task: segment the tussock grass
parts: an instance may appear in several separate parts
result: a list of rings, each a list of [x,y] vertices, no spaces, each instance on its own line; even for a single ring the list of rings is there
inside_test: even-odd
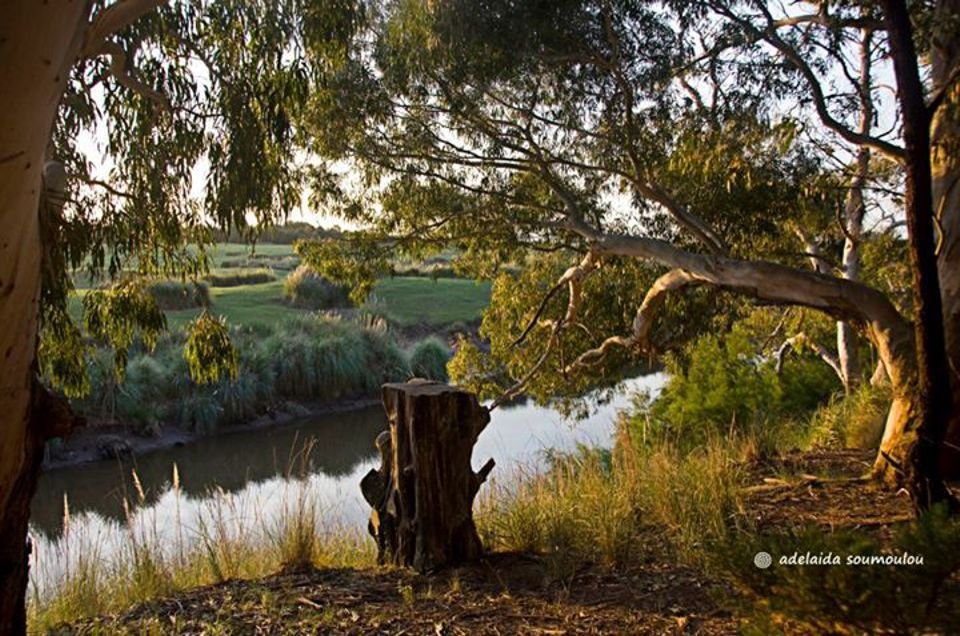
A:
[[[351,306],[348,287],[330,282],[307,265],[299,265],[284,281],[284,294],[287,300],[294,306],[312,309],[326,309]]]
[[[205,281],[212,287],[230,287],[268,283],[276,280],[277,276],[271,269],[263,268],[248,269],[244,268],[234,268],[231,269],[212,271],[204,277]]]
[[[410,367],[412,375],[416,377],[445,382],[449,379],[446,366],[450,358],[450,350],[439,338],[431,337],[416,344],[413,349],[410,356]]]
[[[162,310],[180,310],[199,307],[208,307],[211,303],[210,295],[208,287],[204,282],[186,282],[171,280],[163,280],[150,283],[147,290],[155,299]]]
[[[164,337],[153,354],[138,350],[132,352],[124,382],[118,382],[114,374],[112,358],[106,350],[98,351],[89,361],[92,393],[73,404],[77,411],[102,420],[122,422],[144,431],[154,431],[162,424],[174,423],[188,430],[205,434],[219,427],[248,421],[290,400],[327,401],[358,398],[375,394],[384,382],[406,380],[410,375],[410,364],[384,323],[361,315],[355,320],[317,314],[306,314],[286,320],[275,327],[262,325],[234,328],[230,335],[239,352],[240,362],[238,376],[205,386],[193,384],[182,354],[183,334],[171,334]]]

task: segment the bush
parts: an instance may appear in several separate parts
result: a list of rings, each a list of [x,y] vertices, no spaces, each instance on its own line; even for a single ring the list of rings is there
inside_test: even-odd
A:
[[[209,307],[211,302],[208,287],[204,282],[185,282],[170,280],[152,282],[148,287],[148,292],[154,297],[160,308],[165,311],[188,309],[200,307]]]
[[[209,273],[204,279],[213,287],[232,287],[244,285],[262,284],[276,280],[276,276],[272,270],[264,268],[259,268],[255,269],[238,269],[228,272]]]
[[[410,371],[416,377],[443,382],[448,382],[448,376],[446,366],[450,358],[449,348],[437,338],[431,337],[417,343],[412,352],[410,359]]]
[[[736,329],[725,336],[705,335],[693,343],[685,367],[675,355],[667,358],[668,382],[656,400],[641,399],[632,420],[634,426],[661,429],[683,449],[701,445],[711,438],[735,431],[752,432],[772,441],[779,435],[801,439],[805,434],[804,420],[839,388],[839,383],[828,367],[817,360],[801,356],[789,361],[782,374],[778,376],[773,361],[759,356],[747,335]]]
[[[342,285],[337,285],[327,280],[305,265],[301,265],[284,280],[284,294],[290,303],[297,306],[312,309],[325,309],[350,306],[349,289]]]

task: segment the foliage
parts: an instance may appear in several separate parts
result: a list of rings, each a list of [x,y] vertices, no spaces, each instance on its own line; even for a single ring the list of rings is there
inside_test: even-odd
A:
[[[166,327],[165,319],[154,297],[146,291],[142,285],[132,280],[122,282],[112,288],[103,290],[91,290],[83,298],[85,332],[92,338],[108,345],[114,350],[115,375],[122,380],[128,355],[127,351],[137,336],[150,350],[154,347],[160,332]],[[53,381],[60,380],[54,376]]]
[[[258,227],[281,219],[299,204],[305,170],[293,159],[298,147],[297,117],[305,105],[313,73],[339,65],[345,53],[343,43],[362,21],[361,8],[352,2],[215,0],[201,3],[167,2],[109,38],[134,68],[125,69],[148,89],[142,92],[131,90],[131,84],[111,73],[112,56],[101,55],[78,61],[71,69],[54,128],[49,154],[63,163],[68,179],[65,208],[44,226],[44,257],[40,326],[47,332],[39,364],[53,381],[75,396],[87,389],[78,362],[85,355],[66,305],[73,286],[72,271],[83,269],[89,279],[119,281],[113,289],[88,293],[81,318],[90,337],[110,339],[116,351],[117,374],[121,373],[134,330],[150,341],[162,327],[162,314],[147,304],[134,279],[200,278],[209,266],[207,249],[212,238],[208,224],[252,238]],[[100,139],[104,162],[113,166],[107,184],[98,178],[81,141],[92,136]],[[192,199],[189,186],[197,165],[204,160],[210,167],[203,201]],[[110,8],[101,3],[90,3],[91,21]]]
[[[450,356],[448,347],[436,337],[431,337],[416,343],[410,355],[410,366],[411,374],[415,377],[444,382],[448,380],[446,366]]]
[[[349,291],[345,286],[335,284],[324,278],[307,265],[301,265],[284,280],[284,294],[289,302],[297,306],[312,309],[325,309],[350,306]]]
[[[314,174],[314,199],[340,218],[363,228],[334,240],[301,242],[297,253],[326,276],[350,285],[361,298],[398,258],[427,258],[450,249],[453,270],[476,278],[497,278],[483,329],[490,351],[462,345],[451,367],[455,379],[491,398],[524,377],[547,355],[527,388],[536,399],[574,395],[613,383],[642,360],[689,338],[733,304],[710,291],[676,294],[698,320],[687,326],[660,316],[653,343],[629,348],[611,346],[599,364],[569,366],[577,357],[616,336],[627,336],[648,288],[665,269],[636,259],[607,259],[587,278],[577,314],[555,343],[551,328],[569,305],[565,285],[537,315],[541,301],[567,269],[579,262],[595,241],[583,227],[611,236],[625,235],[661,240],[686,250],[710,251],[711,241],[697,235],[682,218],[692,213],[717,235],[718,250],[746,260],[782,255],[787,265],[807,267],[794,246],[793,224],[831,228],[837,181],[804,140],[799,123],[776,110],[776,96],[796,90],[791,72],[777,65],[716,65],[697,72],[698,82],[722,84],[710,105],[686,83],[674,81],[698,43],[686,24],[691,14],[681,6],[573,1],[528,4],[493,0],[480,12],[469,2],[422,3],[389,1],[351,41],[353,56],[336,72],[321,79],[304,116],[316,149],[328,159]],[[338,177],[338,162],[348,162],[361,177],[348,183]],[[520,271],[502,275],[506,262]],[[536,315],[530,333],[514,345]],[[747,60],[760,52],[743,50]]]
[[[960,625],[960,524],[936,508],[911,524],[899,527],[888,546],[861,532],[824,533],[822,529],[812,529],[789,535],[741,537],[716,552],[717,566],[750,601],[755,629],[763,633],[782,630],[789,632],[804,628],[821,633],[955,633]],[[923,557],[923,565],[846,565],[847,557],[868,557],[881,555]],[[779,565],[779,559],[796,553],[799,547],[813,555],[837,555],[843,565]],[[773,556],[773,565],[766,570],[753,566],[753,555],[764,550]]]
[[[188,363],[191,378],[199,384],[207,384],[217,381],[221,376],[236,379],[238,371],[238,356],[230,341],[229,334],[225,321],[221,318],[215,318],[205,311],[192,323],[184,350],[184,358]]]
[[[631,417],[632,426],[641,429],[653,429],[687,447],[698,445],[713,437],[739,431],[762,431],[770,428],[772,422],[804,419],[839,389],[839,383],[828,367],[818,360],[804,356],[788,363],[782,374],[778,375],[773,361],[760,355],[744,329],[737,326],[725,336],[706,334],[690,345],[683,366],[677,356],[667,356],[668,383],[654,400],[640,400],[638,412]]]

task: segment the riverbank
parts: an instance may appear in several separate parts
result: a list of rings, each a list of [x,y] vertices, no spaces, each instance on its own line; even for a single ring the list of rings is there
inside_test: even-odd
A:
[[[148,541],[134,542],[140,558],[108,576],[95,559],[72,571],[70,584],[43,605],[32,604],[34,632],[63,634],[222,633],[433,634],[692,634],[870,632],[902,626],[932,629],[932,633],[954,633],[960,621],[953,595],[960,583],[950,565],[960,544],[957,525],[934,519],[913,524],[907,499],[853,478],[869,455],[861,451],[794,452],[758,458],[749,456],[747,439],[687,457],[672,457],[670,449],[629,450],[631,464],[580,453],[505,488],[487,488],[477,508],[478,527],[490,552],[477,564],[426,575],[373,565],[372,541],[359,533],[340,530],[325,534],[312,523],[318,513],[307,496],[294,496],[281,524],[258,541],[246,532],[231,533],[231,515],[217,514],[222,526],[209,525],[201,551],[166,555]],[[916,585],[917,568],[811,568],[754,565],[756,551],[767,550],[778,559],[790,550],[827,551],[863,554],[889,549],[936,555],[922,576],[943,570],[942,593],[928,598],[928,587]],[[799,509],[812,534],[790,524],[784,508]],[[864,599],[861,577],[873,580],[873,595]],[[910,611],[910,607],[933,607],[925,616]]]
[[[157,435],[145,436],[135,431],[129,426],[114,424],[96,424],[75,430],[70,437],[60,441],[57,448],[49,450],[43,464],[43,471],[53,471],[101,461],[110,461],[119,458],[132,458],[193,443],[201,439],[288,425],[301,419],[334,414],[346,414],[379,404],[379,398],[371,397],[365,398],[347,399],[330,402],[287,402],[281,407],[241,424],[237,424],[204,434],[187,431],[175,426],[160,427]]]

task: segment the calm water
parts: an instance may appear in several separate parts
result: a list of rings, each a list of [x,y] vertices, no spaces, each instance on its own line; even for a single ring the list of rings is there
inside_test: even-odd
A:
[[[135,469],[147,500],[134,514],[171,542],[201,524],[215,490],[232,501],[232,513],[244,517],[242,521],[270,519],[290,503],[288,471],[294,457],[307,440],[313,440],[307,484],[324,517],[342,526],[364,528],[369,510],[359,492],[359,480],[377,464],[373,441],[387,426],[380,406],[356,411],[313,417],[276,428],[223,433],[181,447],[150,453],[127,462],[107,461],[43,473],[33,504],[32,524],[39,570],[54,576],[62,568],[55,562],[64,551],[61,538],[65,498],[69,503],[72,542],[90,539],[106,553],[123,543],[123,498],[137,500],[131,475]],[[664,381],[661,373],[628,380],[613,399],[597,408],[589,418],[579,421],[565,420],[557,411],[527,403],[496,409],[474,449],[473,464],[477,469],[491,456],[498,462],[493,477],[503,484],[517,467],[540,463],[543,449],[569,450],[579,443],[610,446],[617,413],[629,404],[632,394],[641,390],[658,391]],[[179,498],[170,490],[174,464],[181,480]]]

